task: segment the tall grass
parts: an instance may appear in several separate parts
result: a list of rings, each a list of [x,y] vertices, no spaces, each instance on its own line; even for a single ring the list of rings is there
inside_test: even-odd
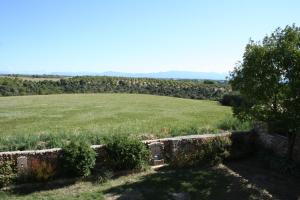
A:
[[[72,140],[85,142],[89,144],[102,144],[106,138],[113,134],[121,134],[129,136],[132,135],[136,136],[141,139],[151,139],[165,137],[170,137],[187,135],[206,134],[210,134],[217,133],[223,130],[236,130],[245,131],[251,129],[251,122],[242,122],[237,119],[232,117],[228,117],[217,124],[217,126],[211,126],[197,127],[196,125],[171,128],[163,128],[158,132],[154,134],[149,133],[149,134],[142,133],[138,134],[134,132],[130,134],[130,129],[121,129],[116,128],[111,130],[111,132],[99,133],[85,131],[81,131],[74,133],[65,132],[61,132],[53,134],[49,133],[37,134],[23,134],[5,135],[4,137],[0,137],[0,151],[28,150],[30,149],[35,150],[51,148],[62,147],[67,144]]]
[[[206,134],[210,134],[217,133],[219,130],[215,127],[210,126],[200,127],[194,126],[190,126],[188,127],[180,128],[176,128],[170,129],[170,136],[174,137],[175,136],[192,135]]]
[[[242,131],[246,131],[251,129],[251,122],[242,122],[237,119],[233,117],[229,117],[218,122],[216,126],[204,126],[204,127],[193,125],[187,125],[179,127],[163,128],[159,131],[155,133],[146,133],[140,132],[139,134],[135,132],[130,133],[131,129],[124,129],[124,127],[120,128],[111,129],[110,132],[102,132],[100,133],[84,131],[80,131],[73,133],[67,132],[32,134],[28,133],[24,134],[5,135],[2,137],[0,137],[0,151],[28,150],[30,149],[35,150],[51,148],[62,147],[67,144],[72,140],[83,141],[89,144],[102,144],[105,138],[109,137],[112,134],[121,134],[129,136],[130,135],[134,135],[142,139],[150,139],[166,137],[170,137],[186,135],[207,134],[217,133],[223,130],[227,130],[230,131],[235,130]]]
[[[0,138],[0,151],[32,150],[38,150],[52,148],[57,148],[62,147],[66,145],[71,141],[82,141],[91,145],[98,144],[104,144],[105,139],[115,134],[126,135],[125,137],[134,136],[142,140],[169,137],[187,135],[214,133],[218,132],[217,128],[204,127],[202,128],[194,126],[189,127],[179,128],[163,128],[158,132],[154,134],[148,133],[150,134],[140,133],[141,134],[133,133],[129,133],[130,130],[119,129],[115,129],[108,133],[83,132],[83,131],[78,132],[74,133],[62,132],[53,134],[49,133],[37,134],[22,134],[6,135]]]
[[[226,130],[233,131],[233,130],[240,131],[246,131],[251,129],[252,125],[250,121],[241,121],[238,119],[234,117],[231,116],[222,120],[217,124],[217,128],[222,130]]]

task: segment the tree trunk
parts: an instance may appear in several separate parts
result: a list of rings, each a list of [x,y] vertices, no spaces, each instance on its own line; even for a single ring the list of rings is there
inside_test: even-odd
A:
[[[296,138],[296,134],[295,132],[291,132],[289,133],[288,134],[288,144],[287,159],[289,160],[293,160],[293,155],[294,147]]]

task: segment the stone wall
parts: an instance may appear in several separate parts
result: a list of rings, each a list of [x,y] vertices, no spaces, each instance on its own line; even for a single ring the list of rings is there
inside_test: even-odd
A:
[[[256,147],[265,148],[271,150],[280,156],[285,156],[287,152],[288,142],[286,137],[275,134],[269,134],[267,126],[261,123],[255,125],[255,128],[253,132],[228,132],[217,134],[193,135],[159,139],[142,141],[149,147],[151,154],[151,164],[156,165],[171,161],[176,155],[178,151],[181,151],[185,148],[201,148],[201,144],[204,140],[208,140],[217,137],[228,137],[232,142],[232,149],[230,159],[237,159],[246,156],[254,152]],[[12,163],[15,171],[23,174],[30,173],[34,173],[36,169],[36,166],[44,166],[49,167],[53,170],[58,171],[60,166],[59,161],[59,157],[61,156],[62,152],[60,148],[51,149],[27,151],[0,152],[0,163],[7,162]],[[107,157],[106,150],[104,145],[93,145],[92,147],[97,153],[96,167],[103,166]],[[297,136],[294,152],[294,160],[300,162],[300,137]]]
[[[0,155],[0,163],[9,162],[11,163],[14,170],[20,174],[26,174],[33,173],[36,165],[38,161],[38,163],[44,163],[44,165],[52,166],[55,170],[55,172],[58,168],[58,159],[61,153],[61,149],[59,148],[56,148],[52,149],[41,150],[31,151],[23,151],[1,152]]]
[[[172,160],[178,151],[188,147],[186,144],[200,144],[196,147],[201,149],[201,144],[204,140],[208,140],[217,137],[226,137],[231,139],[233,152],[231,158],[238,158],[246,155],[253,152],[254,137],[254,133],[250,132],[232,132],[234,133],[225,132],[227,133],[215,134],[197,135],[185,136],[152,140],[142,141],[147,145],[150,150],[151,154],[151,162],[153,165],[162,164],[166,161]],[[59,171],[59,157],[62,155],[62,151],[60,148],[40,150],[28,151],[0,152],[0,163],[7,162],[11,162],[14,168],[18,173],[25,174],[32,173],[36,173],[36,166],[45,166],[45,168],[50,169],[55,171]],[[107,158],[106,150],[104,145],[93,145],[92,147],[97,153],[96,167],[102,166]],[[195,148],[194,146],[190,148]]]
[[[277,134],[271,134],[269,133],[267,125],[263,123],[257,123],[254,128],[255,131],[257,135],[257,142],[258,146],[264,148],[268,149],[272,151],[279,156],[283,157],[287,155],[288,145],[288,138],[284,136]],[[298,135],[296,139],[294,150],[293,159],[298,162],[300,162],[300,135]]]
[[[60,165],[59,163],[60,159],[59,159],[62,154],[61,148],[55,148],[51,149],[39,150],[17,151],[5,152],[0,152],[0,164],[6,162],[11,163],[13,168],[18,174],[25,175],[37,173],[37,170],[41,170],[46,169],[51,170],[55,173],[60,171]],[[90,146],[97,152],[97,160],[98,164],[102,162],[105,157],[105,153],[104,145],[94,145]]]
[[[229,138],[232,142],[232,149],[230,158],[235,159],[252,154],[255,149],[255,132],[224,132],[226,133],[214,134],[194,135],[186,136],[182,136],[170,138],[166,138],[154,140],[150,140],[144,141],[149,147],[154,142],[156,146],[160,144],[161,154],[158,156],[152,153],[152,157],[160,157],[168,161],[172,160],[176,156],[177,152],[181,151],[185,148],[189,148],[188,144],[192,148],[201,148],[201,144],[205,140],[210,140],[217,137],[225,137]]]

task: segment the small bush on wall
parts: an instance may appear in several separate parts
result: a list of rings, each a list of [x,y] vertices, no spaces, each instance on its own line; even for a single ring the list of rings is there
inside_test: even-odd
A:
[[[90,175],[91,171],[91,170],[95,165],[96,155],[95,151],[91,148],[89,144],[82,142],[76,142],[72,141],[72,142],[64,147],[63,148],[62,161],[63,171],[65,171],[68,175],[72,176],[83,177]]]
[[[206,165],[212,166],[221,163],[223,159],[229,156],[230,149],[231,145],[231,141],[229,138],[217,137],[210,139],[204,140],[199,143],[193,143],[193,141],[188,141],[178,146],[178,150],[175,155],[170,164],[175,167],[185,167],[204,166],[208,166]]]
[[[8,162],[4,162],[6,163],[0,163],[0,188],[4,187],[11,184],[15,181],[16,177],[16,173],[14,172],[12,166],[11,168],[12,163]]]
[[[114,170],[141,170],[144,166],[148,164],[149,160],[149,156],[150,154],[145,144],[144,144],[140,141],[138,139],[129,137],[125,135],[123,135],[117,134],[105,139],[108,156],[108,165]]]

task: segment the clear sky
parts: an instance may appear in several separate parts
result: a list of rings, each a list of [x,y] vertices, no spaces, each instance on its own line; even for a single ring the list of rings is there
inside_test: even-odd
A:
[[[16,73],[21,72],[39,72],[43,73],[58,72],[80,72],[84,71],[93,72],[113,71],[130,72],[153,72],[173,70],[178,70],[208,72],[227,72],[232,69],[237,61],[242,59],[244,48],[250,38],[259,40],[279,26],[283,27],[294,23],[300,27],[300,0],[174,0],[0,0],[0,71]]]

